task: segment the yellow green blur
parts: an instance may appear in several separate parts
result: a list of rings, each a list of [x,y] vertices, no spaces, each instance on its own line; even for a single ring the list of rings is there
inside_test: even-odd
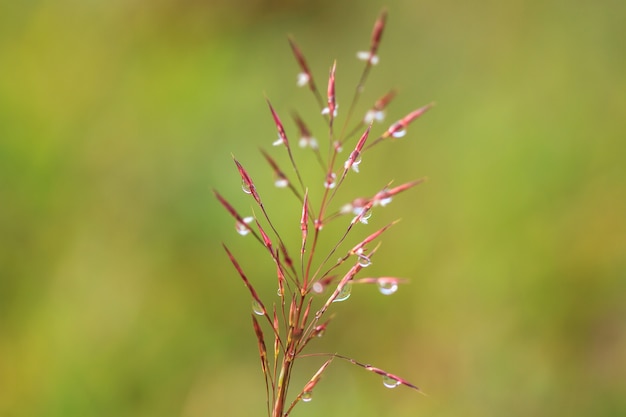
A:
[[[351,198],[375,193],[392,179],[396,185],[427,175],[429,181],[397,196],[385,208],[376,208],[368,226],[357,224],[361,238],[399,217],[403,220],[384,234],[368,274],[412,279],[390,297],[380,295],[375,286],[355,285],[349,300],[331,305],[336,317],[310,351],[336,352],[396,374],[423,388],[425,397],[403,386],[386,390],[379,376],[342,361],[334,361],[312,393],[313,402],[297,405],[291,416],[495,417],[516,416],[616,417],[626,415],[626,269],[626,3],[572,1],[343,1],[106,1],[9,1],[0,6],[0,415],[14,417],[138,417],[263,416],[267,406],[256,341],[250,322],[250,296],[220,245],[225,241],[268,307],[276,293],[275,268],[264,249],[234,232],[234,221],[212,196],[214,187],[247,217],[255,203],[243,193],[231,153],[246,167],[298,256],[301,209],[286,190],[273,190],[270,170],[257,149],[261,146],[278,159],[286,173],[295,179],[280,149],[270,146],[277,136],[265,96],[282,117],[304,174],[323,177],[298,147],[290,112],[297,109],[325,150],[326,140],[314,96],[296,85],[298,68],[286,38],[291,33],[305,53],[321,90],[335,57],[340,127],[362,64],[354,56],[368,47],[371,28],[380,9],[387,5],[389,16],[375,68],[366,87],[359,113],[391,87],[399,89],[384,124],[373,127],[373,135],[417,107],[434,101],[437,105],[409,128],[407,136],[364,152],[359,174],[349,173],[335,207]],[[307,358],[294,368],[292,399],[327,358]],[[313,205],[320,191],[310,190]]]

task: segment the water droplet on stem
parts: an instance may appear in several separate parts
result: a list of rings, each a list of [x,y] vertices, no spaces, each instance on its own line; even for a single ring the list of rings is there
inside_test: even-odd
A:
[[[400,384],[400,382],[388,376],[384,375],[383,378],[383,385],[388,388],[392,389],[396,387]]]
[[[351,294],[352,284],[353,283],[349,282],[347,283],[346,283],[337,296],[333,301],[334,302],[339,302],[344,301],[349,298]]]
[[[384,295],[390,295],[394,293],[398,290],[398,285],[396,282],[383,280],[379,280],[377,283],[380,293]]]
[[[252,192],[250,185],[244,180],[242,180],[242,188],[243,192],[247,194],[251,194]]]
[[[252,309],[255,315],[263,316],[265,314],[265,310],[258,301],[254,300],[252,302]]]

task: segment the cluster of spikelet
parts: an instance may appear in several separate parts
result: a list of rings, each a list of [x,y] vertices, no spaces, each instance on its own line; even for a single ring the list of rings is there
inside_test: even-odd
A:
[[[404,136],[408,126],[430,108],[430,104],[413,111],[391,125],[375,139],[368,141],[373,123],[383,121],[386,107],[396,94],[393,90],[382,96],[348,134],[344,133],[372,67],[380,61],[377,54],[386,21],[386,12],[382,11],[374,26],[369,51],[358,52],[357,57],[366,63],[358,84],[341,133],[336,135],[334,125],[339,112],[335,96],[335,79],[336,63],[331,66],[326,97],[320,94],[303,53],[292,38],[288,39],[301,71],[298,76],[298,85],[310,89],[317,101],[328,128],[328,154],[323,156],[318,144],[300,116],[293,115],[299,131],[299,147],[310,149],[324,172],[317,183],[323,188],[321,200],[316,203],[309,199],[309,189],[302,177],[292,151],[291,145],[280,117],[268,101],[269,108],[278,131],[278,138],[272,145],[285,149],[297,180],[293,183],[268,152],[261,151],[273,172],[276,186],[288,189],[297,198],[300,215],[301,246],[297,249],[299,259],[294,261],[294,250],[288,249],[267,212],[253,179],[239,161],[233,158],[242,182],[243,191],[251,196],[260,214],[244,217],[220,194],[214,190],[215,196],[235,220],[235,228],[240,235],[252,235],[267,251],[276,268],[277,286],[277,299],[267,308],[232,252],[224,245],[227,255],[250,293],[252,305],[252,324],[257,340],[267,396],[267,412],[270,417],[287,417],[297,403],[310,401],[314,388],[333,359],[344,360],[381,376],[385,386],[391,388],[401,385],[420,391],[415,385],[389,372],[335,353],[303,353],[304,348],[315,338],[323,335],[329,323],[327,313],[332,303],[348,299],[353,284],[375,284],[383,295],[393,294],[406,279],[395,277],[358,277],[361,270],[368,267],[378,246],[370,247],[395,221],[375,231],[349,249],[333,263],[331,259],[342,247],[356,224],[366,224],[374,207],[388,205],[394,196],[421,183],[420,179],[393,187],[388,184],[370,197],[359,197],[341,206],[335,213],[329,213],[331,203],[350,171],[358,172],[363,154],[379,143]],[[289,403],[287,398],[294,362],[305,356],[325,356],[326,360],[308,382]],[[324,225],[350,215],[343,234],[322,261],[314,264],[314,257]],[[340,158],[343,148],[362,131],[353,149],[341,165]],[[312,308],[314,299],[319,299],[324,293],[330,293],[320,308]],[[268,353],[266,338],[268,334],[273,342],[272,350]],[[350,266],[346,273],[338,273],[338,269],[345,263]],[[268,323],[263,327],[257,316]]]

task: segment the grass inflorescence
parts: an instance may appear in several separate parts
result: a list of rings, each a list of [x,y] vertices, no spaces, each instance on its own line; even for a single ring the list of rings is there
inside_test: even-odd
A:
[[[331,321],[328,313],[333,303],[347,300],[354,284],[375,284],[383,295],[393,294],[407,279],[391,276],[373,277],[361,276],[380,245],[379,237],[397,222],[392,222],[370,233],[367,237],[352,244],[348,243],[354,229],[367,222],[374,208],[387,205],[397,195],[423,182],[421,178],[394,187],[390,182],[369,197],[356,197],[334,209],[337,192],[344,185],[346,176],[358,174],[363,155],[380,143],[403,137],[409,125],[431,108],[429,104],[412,111],[372,139],[373,123],[383,121],[386,108],[397,92],[392,90],[381,96],[350,129],[350,123],[371,70],[379,61],[378,50],[388,15],[383,11],[376,21],[372,33],[369,50],[356,54],[364,63],[364,69],[357,83],[345,120],[339,129],[338,106],[335,93],[336,62],[331,65],[325,95],[319,90],[304,54],[293,38],[289,36],[289,43],[299,66],[298,85],[310,90],[318,104],[327,129],[327,147],[324,151],[298,113],[292,115],[299,137],[297,144],[311,155],[322,170],[311,184],[303,176],[294,156],[294,148],[279,115],[268,100],[268,107],[278,133],[273,145],[284,150],[290,166],[281,167],[268,151],[260,150],[273,173],[276,185],[295,197],[294,207],[298,210],[300,235],[298,247],[288,247],[267,210],[251,176],[241,163],[233,157],[234,163],[241,178],[243,191],[253,199],[254,215],[243,217],[221,194],[214,190],[217,199],[233,218],[238,234],[252,236],[267,252],[276,269],[277,296],[272,302],[264,302],[232,251],[223,245],[228,257],[248,290],[252,305],[251,321],[256,336],[267,398],[267,414],[272,417],[287,417],[297,403],[311,401],[313,389],[333,360],[344,360],[382,377],[384,385],[390,388],[402,385],[418,391],[418,387],[398,376],[373,366],[336,353],[305,353],[304,349],[316,338],[323,335]],[[326,357],[321,366],[295,396],[288,397],[294,364],[303,357]],[[327,252],[321,253],[320,237],[326,225],[342,221],[343,230]],[[318,187],[320,196],[315,202],[309,195],[310,187]],[[342,157],[342,151],[349,147],[351,151]]]

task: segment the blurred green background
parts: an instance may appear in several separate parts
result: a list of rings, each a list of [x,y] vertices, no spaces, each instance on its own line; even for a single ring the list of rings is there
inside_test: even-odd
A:
[[[368,47],[371,27],[382,6],[388,6],[389,18],[377,66],[364,93],[361,111],[391,86],[401,92],[390,108],[387,123],[432,100],[438,105],[410,128],[407,138],[379,146],[365,156],[354,192],[370,194],[392,179],[399,183],[427,175],[430,181],[375,212],[368,232],[397,217],[404,220],[385,235],[370,274],[410,277],[412,282],[390,298],[369,287],[356,288],[349,301],[332,306],[338,314],[318,350],[337,351],[406,377],[430,395],[424,398],[405,388],[385,390],[378,377],[345,363],[334,363],[309,404],[300,404],[293,416],[626,416],[626,4],[622,1],[481,1],[477,2],[375,1],[109,1],[33,0],[0,5],[0,416],[264,416],[264,389],[249,314],[249,297],[221,248],[222,240],[231,247],[263,295],[276,291],[272,267],[261,248],[233,233],[233,221],[212,197],[213,186],[245,213],[252,204],[241,191],[231,152],[250,170],[276,217],[288,218],[299,210],[275,191],[257,147],[270,148],[276,132],[263,99],[266,93],[284,119],[297,108],[314,127],[317,111],[310,93],[295,86],[297,67],[285,38],[293,33],[306,54],[321,86],[334,57],[338,59],[337,87],[341,109],[345,111],[360,67],[353,54]],[[320,363],[312,359],[303,364],[293,382],[298,389]]]

